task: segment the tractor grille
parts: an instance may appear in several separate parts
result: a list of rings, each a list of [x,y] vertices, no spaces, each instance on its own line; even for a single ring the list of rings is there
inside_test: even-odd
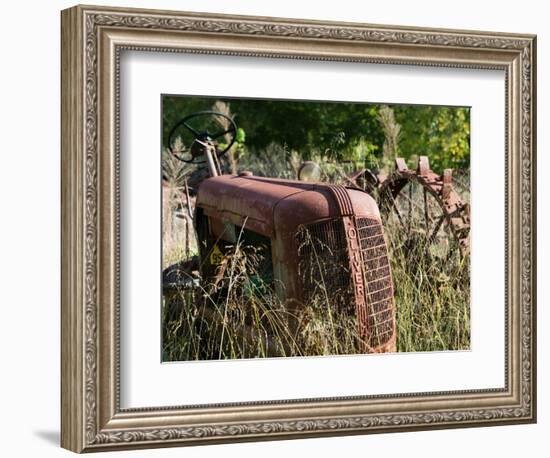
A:
[[[312,224],[299,230],[298,235],[299,274],[304,288],[304,299],[307,303],[314,297],[328,297],[335,309],[351,314],[356,312],[354,294],[349,265],[348,244],[342,219],[335,219]],[[368,218],[356,218],[358,240],[362,256],[366,307],[358,311],[359,330],[366,330],[366,342],[370,348],[375,348],[386,343],[392,338],[394,330],[394,319],[393,288],[389,261],[381,223],[377,220]]]
[[[350,279],[349,264],[344,226],[341,220],[329,220],[303,227],[298,231],[297,236],[299,261],[298,272],[304,288],[304,298],[307,303],[314,297],[328,297],[331,303],[336,310],[349,312],[354,309],[353,296]]]
[[[368,218],[357,218],[356,222],[364,266],[365,288],[367,309],[366,324],[368,335],[368,343],[371,348],[387,343],[392,337],[394,330],[394,322],[393,287],[390,266],[381,223],[377,220]]]

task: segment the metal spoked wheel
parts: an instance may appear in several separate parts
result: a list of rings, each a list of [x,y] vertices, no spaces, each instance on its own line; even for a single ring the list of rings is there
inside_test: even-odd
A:
[[[445,170],[442,176],[431,171],[427,157],[421,156],[416,170],[409,170],[404,160],[400,158],[396,159],[396,171],[380,182],[378,190],[380,208],[387,228],[393,228],[393,232],[388,235],[394,250],[400,250],[408,259],[437,259],[447,262],[455,256],[462,258],[469,253],[469,242],[470,224],[469,205],[463,201],[453,186],[451,169]]]

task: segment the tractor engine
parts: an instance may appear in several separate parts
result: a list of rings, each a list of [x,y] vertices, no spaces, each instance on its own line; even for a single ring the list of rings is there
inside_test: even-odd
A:
[[[195,224],[199,241],[202,277],[206,279],[214,278],[221,259],[237,242],[265,248],[265,254],[259,270],[264,280],[270,283],[290,312],[296,312],[318,294],[322,295],[335,310],[355,315],[363,352],[387,352],[396,350],[396,327],[392,277],[379,211],[376,203],[367,193],[337,185],[252,176],[249,171],[236,175],[213,176],[204,180],[198,190],[196,205]]]

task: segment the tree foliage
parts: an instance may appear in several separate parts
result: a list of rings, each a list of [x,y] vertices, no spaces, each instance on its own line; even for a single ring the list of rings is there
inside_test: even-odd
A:
[[[394,107],[396,120],[401,126],[401,132],[399,146],[401,152],[408,158],[414,155],[423,155],[428,156],[433,169],[441,171],[446,168],[468,168],[470,164],[470,108],[458,107],[418,106],[408,106],[400,105]]]
[[[273,143],[283,145],[286,151],[296,151],[304,160],[321,155],[335,161],[354,160],[377,164],[384,163],[384,150],[388,151],[388,140],[399,143],[393,145],[393,150],[406,159],[412,159],[420,155],[427,155],[434,170],[439,171],[448,167],[468,168],[469,164],[470,146],[470,108],[408,105],[396,105],[390,106],[394,113],[384,113],[384,106],[379,104],[339,102],[327,102],[222,98],[218,97],[164,96],[162,105],[163,127],[163,144],[167,146],[170,129],[183,117],[194,112],[212,109],[216,101],[222,101],[229,106],[243,138],[245,133],[247,154],[259,154]],[[398,138],[388,139],[388,126],[382,121],[389,117],[397,123]]]

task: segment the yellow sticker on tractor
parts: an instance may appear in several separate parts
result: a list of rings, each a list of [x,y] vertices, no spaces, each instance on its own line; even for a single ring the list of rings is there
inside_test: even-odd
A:
[[[211,265],[219,265],[222,263],[223,259],[223,255],[217,244],[214,246],[210,255],[210,261]]]

